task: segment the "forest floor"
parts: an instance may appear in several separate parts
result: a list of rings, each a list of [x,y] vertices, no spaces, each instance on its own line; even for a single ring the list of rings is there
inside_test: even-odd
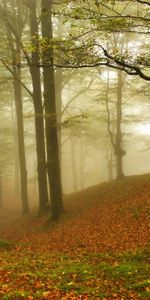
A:
[[[21,217],[6,211],[0,212],[0,299],[5,300],[18,300],[22,299],[27,300],[40,299],[68,300],[66,299],[90,300],[101,299],[105,300],[150,299],[150,248],[150,175],[127,177],[118,182],[102,183],[71,195],[65,196],[65,207],[66,211],[59,222],[48,224],[46,222],[48,216],[36,217],[36,211]]]

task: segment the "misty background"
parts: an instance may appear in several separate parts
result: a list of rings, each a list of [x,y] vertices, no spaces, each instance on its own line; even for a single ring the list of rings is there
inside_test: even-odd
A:
[[[115,54],[125,56],[131,63],[135,61],[140,64],[139,57],[145,50],[145,58],[149,49],[149,36],[146,32],[146,23],[140,24],[126,24],[121,21],[113,24],[113,31],[109,27],[109,20],[111,13],[102,4],[101,11],[108,20],[107,27],[103,18],[100,24],[90,20],[85,24],[82,19],[84,15],[82,11],[73,4],[55,3],[50,17],[51,19],[51,29],[47,36],[43,21],[36,24],[37,25],[39,37],[33,35],[32,21],[33,13],[27,1],[11,1],[7,4],[1,0],[1,33],[5,39],[1,39],[0,82],[1,91],[0,98],[1,123],[0,130],[0,198],[4,205],[8,204],[13,206],[15,200],[19,204],[20,192],[20,175],[18,141],[19,134],[16,114],[17,110],[15,85],[17,79],[21,86],[24,135],[26,170],[30,207],[37,206],[38,202],[38,181],[35,124],[36,118],[40,117],[40,112],[34,112],[35,96],[32,68],[36,54],[39,55],[39,50],[45,54],[43,49],[46,45],[46,37],[53,38],[55,43],[64,43],[63,47],[50,46],[56,66],[52,70],[54,77],[56,103],[57,133],[59,148],[59,155],[61,179],[63,195],[75,192],[104,181],[109,181],[117,177],[116,165],[117,137],[120,144],[122,171],[122,175],[127,175],[150,173],[150,112],[149,105],[150,89],[149,82],[137,76],[132,76],[120,70],[101,65],[94,67],[78,68],[68,67],[68,61],[72,64],[73,62],[86,63],[104,54],[103,47]],[[41,82],[42,118],[45,118],[44,131],[46,127],[47,115],[44,97],[46,96],[43,71],[41,66],[39,75]],[[34,18],[40,21],[40,1],[33,1],[35,12]],[[131,7],[120,4],[112,7],[117,10],[129,14]],[[69,52],[70,40],[74,36],[73,45],[77,47],[77,54],[65,56]],[[84,31],[93,28],[96,32],[85,41],[82,37]],[[81,43],[91,43],[88,60],[85,60],[87,53]],[[99,4],[91,2],[94,16],[100,8]],[[139,7],[135,4],[131,5],[133,14],[139,13]],[[145,4],[142,14],[143,19],[147,14],[147,7]],[[57,66],[62,58],[62,68]],[[36,49],[37,40],[41,48]],[[74,11],[80,15],[74,17]],[[41,20],[48,17],[43,14]],[[60,6],[64,14],[59,12]],[[68,41],[67,48],[64,41]],[[51,87],[50,80],[47,87]],[[100,25],[105,27],[99,29]],[[147,60],[143,57],[143,62]]]

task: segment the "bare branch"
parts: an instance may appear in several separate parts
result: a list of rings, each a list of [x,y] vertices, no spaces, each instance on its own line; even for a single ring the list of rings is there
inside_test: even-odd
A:
[[[138,75],[145,80],[150,81],[150,76],[148,76],[141,71],[140,67],[136,66],[131,63],[131,64],[119,59],[114,57],[108,53],[109,52],[100,45],[98,45],[103,51],[106,57],[110,59],[120,66],[124,68],[122,69],[130,75]]]
[[[150,6],[150,2],[141,0],[135,0],[138,2],[142,4],[145,4]]]
[[[8,64],[6,64],[6,62],[2,59],[0,59],[0,60],[5,67],[17,80],[28,93],[33,99],[33,94],[32,93],[22,81],[20,80],[19,79],[16,75],[14,71],[12,70]]]

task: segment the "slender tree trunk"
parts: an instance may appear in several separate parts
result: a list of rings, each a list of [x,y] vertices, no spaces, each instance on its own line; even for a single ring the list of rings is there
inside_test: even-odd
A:
[[[20,179],[21,198],[22,202],[22,214],[24,214],[28,213],[29,209],[28,199],[27,182],[27,178],[26,161],[25,154],[24,133],[23,111],[22,100],[22,91],[20,82],[21,80],[21,70],[20,66],[21,60],[21,52],[20,45],[16,40],[14,43],[14,38],[12,38],[12,33],[6,19],[6,29],[8,41],[9,44],[12,57],[13,65],[13,75],[14,73],[13,80],[14,94],[17,124],[17,129],[18,151],[19,157]],[[16,16],[18,23],[17,31],[18,37],[21,43],[21,36],[22,30],[20,14],[21,16],[21,4],[19,0],[17,0],[17,8],[18,8]],[[7,2],[3,1],[4,8],[7,13]]]
[[[55,75],[55,82],[57,87],[56,94],[56,106],[57,116],[58,132],[57,131],[58,137],[59,154],[60,168],[61,170],[61,121],[62,113],[61,115],[62,101],[62,79],[63,81],[62,74],[62,70],[58,70],[60,69],[56,70]]]
[[[105,99],[106,104],[107,120],[107,128],[110,139],[111,144],[110,147],[110,153],[109,155],[109,151],[106,150],[106,154],[108,170],[108,179],[109,181],[112,180],[113,174],[113,150],[115,155],[116,151],[116,144],[114,140],[114,131],[115,131],[113,127],[112,126],[111,121],[111,117],[109,105],[109,96],[110,86],[109,69],[108,71],[107,76],[107,80],[106,97],[106,101]]]
[[[58,130],[57,135],[58,133],[58,138],[59,152],[60,170],[61,171],[62,160],[61,151],[62,146],[61,139],[61,128],[62,110],[62,100],[63,78],[63,70],[59,68],[55,70],[55,86],[57,87],[56,92],[56,104],[57,118]],[[56,32],[55,31],[56,36],[58,39],[62,39],[63,37],[63,25],[62,18],[58,18],[58,22]]]
[[[117,94],[117,116],[116,133],[116,146],[115,151],[116,157],[117,179],[122,179],[120,178],[124,177],[123,168],[123,156],[125,153],[122,148],[122,133],[121,129],[122,115],[122,92],[123,84],[122,75],[122,71],[118,70],[118,77]]]
[[[0,208],[4,207],[3,206],[2,197],[2,182],[1,169],[0,172]]]
[[[15,76],[13,82],[14,89],[15,103],[16,111],[17,123],[18,143],[19,160],[20,168],[20,173],[21,189],[22,209],[22,214],[28,213],[29,209],[28,201],[27,182],[27,175],[26,164],[25,153],[24,134],[23,114],[22,99],[22,95],[21,86],[19,82],[21,79],[21,69],[14,66],[14,72]]]
[[[30,11],[30,27],[32,46],[34,47],[34,51],[32,52],[30,68],[31,78],[32,76],[33,94],[33,99],[35,114],[35,123],[36,141],[37,163],[38,178],[39,198],[39,213],[41,213],[46,210],[47,210],[48,204],[48,200],[47,177],[46,163],[45,146],[44,128],[43,113],[42,101],[41,90],[41,82],[39,64],[39,53],[38,30],[38,23],[36,13],[36,0],[32,0],[29,5]]]
[[[84,157],[85,159],[83,148],[84,146],[83,145],[82,136],[80,139],[80,187],[82,191],[84,188]]]
[[[113,149],[111,145],[110,151],[106,152],[107,163],[108,171],[108,181],[111,181],[113,178]]]
[[[48,176],[50,188],[50,196],[52,212],[52,219],[58,219],[64,209],[63,205],[62,194],[61,180],[60,176],[59,155],[59,151],[57,131],[57,124],[56,103],[55,90],[54,71],[53,66],[49,67],[49,64],[53,65],[53,50],[51,45],[51,48],[46,46],[46,49],[43,49],[43,72],[44,94],[44,101],[45,111],[46,119],[45,117],[46,129],[47,153],[47,166]],[[42,0],[42,15],[41,19],[42,25],[42,38],[47,42],[47,46],[51,43],[52,37],[52,32],[51,9],[51,1],[47,0]]]
[[[73,185],[73,189],[75,193],[77,190],[77,175],[76,166],[75,151],[75,139],[73,138],[70,139],[71,147],[71,160],[72,168],[71,166],[72,171]]]
[[[17,195],[19,195],[20,186],[19,175],[20,177],[19,172],[19,168],[18,151],[18,144],[17,135],[16,120],[15,122],[16,118],[16,115],[14,109],[14,101],[11,101],[11,120],[13,131],[13,136],[14,152],[14,170],[15,168],[14,173],[15,171],[14,178],[14,190]]]
[[[20,179],[19,181],[20,176],[19,167],[18,152],[18,143],[17,138],[17,134],[15,131],[14,141],[15,147],[14,152],[16,153],[14,153],[15,169],[15,173],[14,178],[15,176],[14,189],[16,194],[19,195],[20,187]]]
[[[18,151],[19,157],[20,179],[21,196],[22,202],[22,214],[28,213],[29,209],[28,199],[27,182],[27,178],[26,161],[25,154],[24,133],[23,111],[22,100],[22,90],[20,82],[21,80],[21,70],[20,66],[21,60],[21,50],[20,45],[17,40],[14,43],[14,38],[11,31],[6,18],[6,29],[8,41],[12,57],[13,65],[13,75],[14,73],[13,80],[14,93],[17,125],[17,129]],[[21,4],[19,0],[17,0],[17,6],[18,10],[16,15],[18,23],[18,33],[17,31],[19,41],[21,42],[21,36],[22,30],[20,14],[21,16]],[[7,11],[7,2],[3,0],[3,3],[5,11]]]
[[[107,125],[108,131],[112,145],[114,150],[114,154],[116,155],[116,171],[117,175],[116,176],[117,179],[122,179],[120,178],[124,177],[123,168],[123,156],[124,156],[126,152],[122,149],[122,133],[121,129],[122,117],[122,92],[123,86],[122,71],[118,70],[118,74],[117,91],[117,98],[116,109],[117,113],[116,120],[116,130],[115,139],[111,126],[110,114],[109,105],[109,70],[108,73],[107,85],[106,96],[106,101],[107,119],[108,117]]]

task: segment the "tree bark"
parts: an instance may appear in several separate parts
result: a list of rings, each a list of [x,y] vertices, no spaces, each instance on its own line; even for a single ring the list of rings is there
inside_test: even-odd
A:
[[[76,168],[75,155],[76,146],[76,142],[74,137],[72,137],[70,138],[71,152],[71,165],[72,173],[73,187],[73,191],[76,192],[78,188],[77,185],[77,172]]]
[[[38,26],[38,22],[36,12],[36,0],[32,0],[29,5],[30,17],[30,29],[32,45],[34,49],[32,52],[31,58],[30,71],[32,79],[33,91],[33,100],[35,115],[35,123],[36,141],[37,163],[38,180],[39,198],[39,214],[47,210],[49,204],[48,200],[47,177],[46,163],[45,144],[44,128],[43,111],[42,103],[41,86],[41,82],[39,64],[39,47]]]
[[[60,174],[59,157],[59,151],[57,131],[57,122],[56,103],[55,90],[54,71],[53,67],[47,65],[53,65],[53,48],[51,43],[52,39],[52,31],[51,8],[51,1],[47,0],[41,0],[42,7],[41,5],[42,13],[41,19],[42,27],[42,39],[46,42],[47,46],[43,51],[43,72],[44,94],[45,118],[46,130],[47,152],[47,166],[48,176],[50,188],[50,198],[51,202],[52,216],[51,214],[52,219],[58,219],[63,211],[64,210],[62,196],[62,191]]]
[[[62,176],[61,168],[62,162],[62,157],[61,152],[62,148],[61,137],[61,128],[62,110],[62,98],[63,80],[63,70],[59,68],[55,70],[55,75],[54,73],[55,79],[55,86],[57,87],[56,92],[56,103],[57,119],[57,123],[59,127],[58,130],[57,135],[58,133],[58,138],[59,154],[59,158],[60,166],[61,178]],[[56,36],[58,39],[62,39],[63,37],[63,25],[62,18],[58,18],[58,22],[56,32],[55,31]]]
[[[13,82],[14,89],[15,103],[16,112],[17,122],[18,143],[19,160],[20,166],[20,173],[21,189],[22,209],[22,214],[24,214],[28,213],[29,209],[28,201],[27,182],[27,177],[26,162],[25,153],[24,134],[23,114],[22,99],[22,97],[21,86],[19,82],[20,79],[21,81],[21,69],[14,66],[13,68],[14,70],[15,76]],[[16,79],[18,78],[19,80]]]
[[[82,135],[80,138],[80,189],[83,190],[84,188],[84,161],[85,155],[83,154],[85,154],[83,150],[84,145],[82,139]]]
[[[113,148],[111,144],[110,151],[106,151],[107,166],[108,168],[108,181],[111,181],[113,178]]]
[[[122,148],[122,132],[121,128],[122,118],[122,92],[123,86],[122,71],[118,70],[118,74],[117,91],[116,113],[116,131],[115,138],[111,127],[110,113],[109,104],[109,96],[108,98],[109,92],[109,70],[108,73],[107,85],[106,96],[106,101],[107,121],[107,125],[108,131],[110,138],[111,144],[114,150],[114,154],[116,157],[116,179],[120,179],[124,177],[123,168],[123,157],[126,153]]]
[[[120,179],[124,177],[123,168],[123,156],[125,155],[125,151],[122,148],[122,133],[121,129],[122,115],[122,89],[123,85],[122,76],[122,71],[118,70],[118,77],[117,94],[117,116],[116,133],[116,140],[115,147],[116,163],[117,179]]]
[[[2,182],[1,169],[0,172],[0,208],[4,207],[3,206],[2,197]]]
[[[13,131],[13,137],[14,153],[14,190],[15,194],[19,195],[20,185],[20,181],[19,177],[20,177],[19,171],[19,167],[18,152],[18,142],[17,137],[16,114],[14,110],[15,106],[14,108],[14,102],[12,99],[10,104],[11,106],[11,120]]]
[[[6,28],[7,36],[13,63],[13,84],[14,90],[15,106],[17,123],[17,127],[18,151],[19,157],[20,179],[21,196],[22,204],[22,213],[23,215],[27,213],[28,213],[29,209],[28,199],[27,182],[27,177],[26,160],[25,153],[24,132],[23,112],[22,97],[22,90],[20,82],[21,82],[21,70],[20,66],[21,60],[21,49],[20,45],[16,39],[15,42],[13,37],[12,39],[12,33],[8,24],[7,17],[6,19]],[[17,0],[17,8],[18,8],[16,16],[18,24],[17,30],[17,34],[21,44],[22,25],[21,14],[21,4],[19,0]],[[7,13],[7,5],[6,1],[3,1],[4,9]]]
[[[56,106],[57,116],[58,132],[57,131],[58,138],[59,154],[60,169],[61,171],[61,119],[62,115],[61,111],[62,105],[62,82],[63,78],[62,74],[62,70],[58,69],[57,71],[56,69],[55,76],[55,83],[57,87],[56,94]]]

